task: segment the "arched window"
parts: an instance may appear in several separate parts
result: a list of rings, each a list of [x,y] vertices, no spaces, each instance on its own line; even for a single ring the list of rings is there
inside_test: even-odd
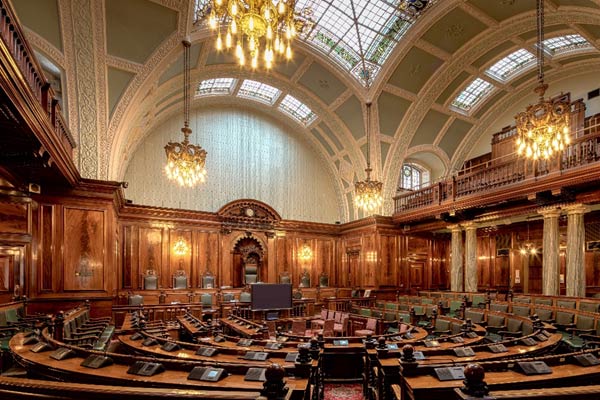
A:
[[[402,167],[402,171],[401,175],[400,180],[399,190],[417,190],[425,186],[429,185],[430,181],[430,172],[426,169],[422,167],[415,164],[409,163],[405,163]]]

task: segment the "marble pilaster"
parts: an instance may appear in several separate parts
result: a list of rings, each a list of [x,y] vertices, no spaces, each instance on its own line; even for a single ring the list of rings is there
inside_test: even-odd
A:
[[[548,295],[555,296],[559,295],[560,284],[559,267],[559,238],[558,219],[560,215],[560,209],[556,208],[546,208],[537,212],[542,215],[544,219],[543,230],[542,285],[543,294]]]
[[[452,233],[451,238],[451,260],[450,283],[451,291],[464,291],[463,276],[463,247],[462,230],[459,224],[450,226],[449,227]]]
[[[585,266],[585,235],[584,214],[589,210],[583,204],[575,204],[565,208],[568,217],[567,234],[566,261],[566,296],[572,296],[585,297],[586,293]]]
[[[473,222],[463,225],[466,233],[465,238],[465,280],[464,291],[469,292],[477,292],[478,284],[477,261],[477,225]]]

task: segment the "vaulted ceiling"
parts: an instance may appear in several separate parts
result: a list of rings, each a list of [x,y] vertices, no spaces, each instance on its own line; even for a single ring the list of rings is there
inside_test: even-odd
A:
[[[236,104],[268,112],[294,129],[304,132],[314,148],[324,158],[348,195],[353,190],[353,182],[366,176],[366,102],[373,102],[371,153],[374,176],[384,182],[386,212],[390,212],[402,164],[407,159],[429,167],[437,177],[455,171],[467,159],[487,151],[476,143],[489,144],[493,130],[511,106],[529,95],[536,82],[535,61],[529,54],[535,54],[535,0],[434,0],[418,17],[397,9],[398,0],[298,0],[298,10],[310,8],[316,25],[294,44],[294,60],[278,63],[272,71],[241,69],[229,54],[216,51],[211,33],[202,22],[196,22],[197,12],[206,1],[164,0],[12,0],[29,39],[44,60],[43,65],[61,84],[69,125],[78,142],[77,161],[83,177],[121,180],[131,154],[156,125],[182,111],[182,40],[186,35],[192,39],[192,85],[216,78],[234,78],[228,89],[195,96],[192,107],[220,104]],[[600,0],[546,0],[546,38],[568,37],[573,43],[558,43],[548,51],[546,82],[587,75],[600,69]],[[266,84],[280,90],[274,101],[250,100],[242,95],[246,79]],[[315,117],[304,119],[284,111],[287,94],[311,109]],[[366,85],[360,74],[360,56],[364,53],[373,81]],[[495,64],[509,54],[515,63]],[[356,39],[366,47],[360,51],[356,49]],[[600,85],[596,78],[589,91]],[[360,29],[353,26],[355,13]],[[468,88],[474,90],[471,94],[462,92]]]

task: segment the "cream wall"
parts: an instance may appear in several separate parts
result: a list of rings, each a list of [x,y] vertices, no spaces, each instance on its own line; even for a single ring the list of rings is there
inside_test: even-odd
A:
[[[164,145],[169,141],[182,141],[182,117],[177,115],[155,129],[135,151],[127,167],[124,179],[129,185],[125,192],[126,198],[137,204],[206,211],[216,211],[230,201],[245,198],[257,199],[270,205],[285,219],[330,223],[347,220],[343,215],[342,198],[336,194],[336,183],[328,166],[299,130],[296,131],[265,115],[252,110],[228,107],[193,109],[190,116],[190,125],[193,131],[190,141],[201,145],[208,153],[206,167],[208,174],[207,183],[191,189],[181,188],[167,179],[164,173],[165,154]]]

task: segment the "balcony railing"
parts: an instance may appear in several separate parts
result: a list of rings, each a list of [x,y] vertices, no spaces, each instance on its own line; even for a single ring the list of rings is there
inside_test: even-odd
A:
[[[35,58],[34,53],[25,38],[10,2],[6,0],[0,0],[0,36],[12,58],[21,73],[22,77],[29,87],[33,95],[37,100],[48,117],[58,140],[71,159],[75,143],[62,114],[54,92],[45,78],[42,69]]]
[[[513,154],[501,159],[492,160],[484,164],[476,165],[461,171],[455,176],[446,180],[424,188],[399,195],[395,197],[395,214],[432,206],[437,206],[457,201],[472,195],[483,195],[497,190],[509,188],[513,185],[532,179],[539,180],[554,172],[564,173],[600,161],[600,125],[585,127],[587,134],[577,138],[563,151],[560,158],[548,161],[540,160],[534,163],[517,157]],[[507,135],[512,131],[506,131]]]

